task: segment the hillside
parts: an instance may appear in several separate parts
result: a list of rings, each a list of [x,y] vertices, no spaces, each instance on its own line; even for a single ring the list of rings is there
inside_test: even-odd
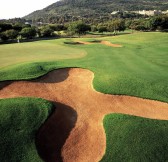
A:
[[[162,10],[167,10],[168,8],[168,1],[166,0],[61,0],[41,10],[36,11],[24,17],[24,18],[29,19],[44,21],[48,20],[52,21],[52,19],[56,19],[59,21],[63,21],[59,19],[64,19],[65,22],[66,20],[67,19],[72,18],[76,19],[76,17],[92,18],[93,17],[107,16],[113,11],[119,10],[123,11],[144,10],[142,9],[149,10],[155,10],[153,9]]]

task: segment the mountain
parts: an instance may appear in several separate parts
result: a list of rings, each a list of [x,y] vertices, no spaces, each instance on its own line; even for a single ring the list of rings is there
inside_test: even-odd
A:
[[[121,11],[125,11],[146,10],[168,10],[168,1],[166,0],[60,0],[41,10],[36,11],[24,17],[24,18],[33,20],[42,21],[51,21],[52,23],[52,19],[55,20],[62,21],[59,19],[64,19],[65,22],[67,18],[72,18],[77,19],[77,17],[91,18],[94,17],[94,18],[102,16],[108,16],[111,12],[119,10]]]

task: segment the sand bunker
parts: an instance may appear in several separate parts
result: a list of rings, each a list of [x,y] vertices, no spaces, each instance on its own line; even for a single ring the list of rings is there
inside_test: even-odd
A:
[[[78,41],[75,43],[87,45],[98,43],[101,44],[108,46],[115,47],[124,47],[122,45],[116,44],[112,44],[111,42],[107,41],[95,41],[97,40],[90,42]]]
[[[101,41],[101,45],[102,44],[113,47],[122,47],[122,45],[116,44],[112,44],[111,42],[107,41]]]
[[[38,79],[31,81],[20,81],[1,83],[0,98],[25,97],[31,96],[34,97],[40,97],[54,102],[57,108],[53,114],[39,131],[37,143],[38,152],[45,161],[50,162],[57,162],[61,161],[68,162],[97,162],[101,159],[105,152],[106,144],[106,137],[103,126],[103,119],[106,114],[113,113],[121,113],[156,119],[168,119],[168,104],[162,102],[138,98],[137,97],[123,96],[103,94],[95,91],[92,86],[94,75],[91,71],[77,68],[73,68],[69,69],[62,69],[53,71]]]

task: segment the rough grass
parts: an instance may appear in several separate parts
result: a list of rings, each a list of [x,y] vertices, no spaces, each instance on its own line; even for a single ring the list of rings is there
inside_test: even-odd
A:
[[[0,161],[3,162],[40,162],[42,161],[38,155],[35,144],[35,136],[39,128],[44,122],[48,117],[52,110],[52,104],[42,99],[24,98],[18,98],[14,99],[0,99]]]
[[[101,162],[137,162],[143,161],[144,162],[150,162],[148,161],[156,162],[160,162],[167,161],[168,159],[168,135],[167,137],[168,131],[168,121],[155,120],[142,118],[133,116],[118,114],[110,114],[104,117],[104,124],[106,135],[106,139],[107,143],[106,152]]]

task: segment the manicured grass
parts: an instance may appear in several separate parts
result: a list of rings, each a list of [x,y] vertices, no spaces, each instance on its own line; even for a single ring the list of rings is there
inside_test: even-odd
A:
[[[98,91],[105,93],[114,94],[118,94],[136,96],[144,98],[148,98],[163,101],[168,102],[168,88],[167,83],[168,77],[167,73],[168,69],[168,57],[167,53],[168,49],[168,33],[134,33],[136,34],[131,34],[112,37],[106,37],[95,40],[105,40],[110,41],[113,43],[124,45],[122,48],[115,48],[106,46],[101,44],[83,45],[78,45],[64,44],[64,42],[77,41],[77,40],[86,41],[93,41],[93,39],[84,38],[72,39],[61,39],[46,41],[41,41],[42,45],[44,43],[61,46],[61,47],[66,49],[71,48],[74,50],[79,50],[84,51],[88,54],[85,57],[77,59],[65,60],[60,61],[60,60],[49,62],[40,62],[26,63],[9,66],[0,70],[0,80],[6,80],[29,79],[34,78],[44,74],[51,70],[60,68],[65,67],[78,67],[85,68],[89,69],[94,72],[95,76],[94,83],[94,88]],[[10,61],[11,59],[9,56],[8,58]],[[2,45],[0,48],[4,47]]]
[[[21,63],[24,62],[37,62],[46,61],[44,62],[51,61],[65,59],[79,58],[85,56],[86,52],[84,50],[76,49],[75,49],[68,47],[61,46],[57,44],[53,41],[36,41],[38,42],[34,42],[14,44],[0,45],[0,68]]]
[[[83,45],[79,45],[63,44],[66,42],[81,40],[82,41],[93,41],[93,39],[65,39],[51,40],[29,43],[5,45],[0,45],[0,68],[0,81],[7,80],[32,79],[45,74],[52,70],[67,67],[76,67],[87,68],[94,72],[95,76],[93,84],[95,89],[104,93],[128,95],[158,100],[168,102],[168,87],[167,85],[168,77],[167,73],[168,69],[168,33],[137,33],[136,34],[124,35],[112,37],[106,37],[95,40],[106,40],[114,43],[123,45],[123,48],[113,48],[101,44]],[[103,161],[107,161],[113,158],[113,161],[137,161],[138,157],[142,161],[164,161],[168,159],[167,155],[165,154],[168,149],[166,144],[168,141],[166,136],[168,128],[166,121],[151,120],[123,115],[113,115],[105,117],[105,127],[107,135],[107,151]],[[1,135],[0,138],[5,137],[5,142],[0,145],[4,145],[4,150],[1,151],[0,156],[4,158],[2,161],[11,161],[11,159],[23,158],[23,161],[38,161],[40,160],[36,153],[34,142],[34,133],[48,116],[48,109],[42,109],[41,105],[36,103],[33,99],[27,99],[31,104],[26,105],[27,102],[22,102],[23,99],[11,99],[7,100],[0,100],[0,108],[2,107],[0,114],[0,121],[3,122],[0,126],[4,129],[4,135]],[[44,116],[37,118],[37,112],[44,111]],[[17,105],[13,112],[8,110],[15,105]],[[23,137],[19,127],[23,128]],[[6,141],[10,141],[12,143],[11,147]],[[61,60],[59,59],[72,58],[68,60]],[[4,156],[4,153],[7,148],[9,149]],[[28,112],[32,106],[32,111]],[[8,114],[12,114],[10,119]],[[20,114],[24,117],[20,119]],[[21,136],[15,134],[21,133]],[[85,57],[81,57],[87,54]],[[35,127],[34,123],[37,123]]]
[[[118,114],[110,114],[104,117],[104,124],[106,135],[106,143],[107,147],[106,148],[106,152],[101,162],[142,162],[140,161],[147,162],[151,161],[154,162],[160,162],[167,161],[168,159],[168,135],[167,137],[168,131],[168,121],[155,120],[142,118],[133,116]]]
[[[0,161],[3,162],[42,162],[42,161],[38,155],[35,144],[35,136],[39,128],[44,122],[52,111],[52,104],[42,99],[24,98],[17,98],[15,99],[0,99]]]

